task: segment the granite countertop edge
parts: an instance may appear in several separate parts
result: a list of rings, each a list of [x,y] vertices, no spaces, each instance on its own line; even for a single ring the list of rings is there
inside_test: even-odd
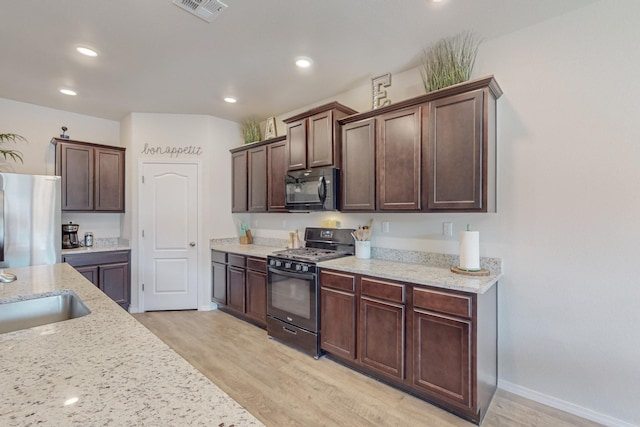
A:
[[[127,250],[131,249],[129,244],[117,244],[115,245],[96,245],[88,247],[82,246],[78,248],[68,249],[61,249],[61,255],[82,254],[89,253],[108,252]]]
[[[319,262],[318,267],[331,269],[351,273],[368,275],[386,279],[413,283],[428,286],[479,294],[484,294],[502,278],[502,273],[495,273],[488,276],[469,276],[453,273],[447,268],[424,265],[424,264],[377,259],[361,259],[352,256]],[[249,256],[266,257],[276,251],[286,249],[281,247],[253,244],[239,244],[236,239],[211,239],[210,249]]]

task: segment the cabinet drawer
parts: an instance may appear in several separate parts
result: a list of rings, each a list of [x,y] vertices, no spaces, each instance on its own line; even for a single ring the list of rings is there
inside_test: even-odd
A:
[[[413,303],[414,307],[430,310],[462,317],[471,318],[472,314],[472,297],[467,295],[459,295],[418,288],[414,288],[413,293]]]
[[[211,258],[212,262],[216,262],[226,264],[227,262],[227,253],[213,250],[211,252]]]
[[[266,259],[256,258],[247,258],[246,261],[246,265],[248,269],[257,271],[264,272],[266,273],[267,269],[267,263]]]
[[[84,253],[63,255],[63,261],[74,267],[79,267],[83,266],[107,264],[120,263],[127,263],[129,260],[129,251],[111,251],[104,252]]]
[[[405,303],[405,285],[403,284],[377,280],[363,277],[361,281],[361,295],[399,303]]]
[[[334,272],[330,272],[321,270],[320,275],[320,285],[323,287],[331,288],[348,292],[355,292],[355,276],[347,274],[343,274]]]
[[[246,265],[246,260],[245,256],[233,254],[228,254],[228,264],[233,266],[242,267],[244,268]]]

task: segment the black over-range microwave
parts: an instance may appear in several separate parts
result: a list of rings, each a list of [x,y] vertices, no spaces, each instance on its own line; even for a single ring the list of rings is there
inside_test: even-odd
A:
[[[326,210],[330,211],[339,209],[340,170],[336,168],[316,168],[308,170],[288,172],[285,178],[285,209],[292,211],[322,211]]]

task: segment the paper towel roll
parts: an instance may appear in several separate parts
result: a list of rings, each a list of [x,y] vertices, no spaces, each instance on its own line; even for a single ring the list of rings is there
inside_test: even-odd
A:
[[[479,231],[461,231],[460,234],[460,268],[468,270],[480,270],[479,259]]]

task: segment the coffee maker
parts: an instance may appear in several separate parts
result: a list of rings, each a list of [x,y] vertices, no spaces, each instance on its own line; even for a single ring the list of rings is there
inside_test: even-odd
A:
[[[69,249],[78,248],[80,245],[78,238],[78,234],[79,225],[69,222],[69,224],[62,224],[62,249]]]

